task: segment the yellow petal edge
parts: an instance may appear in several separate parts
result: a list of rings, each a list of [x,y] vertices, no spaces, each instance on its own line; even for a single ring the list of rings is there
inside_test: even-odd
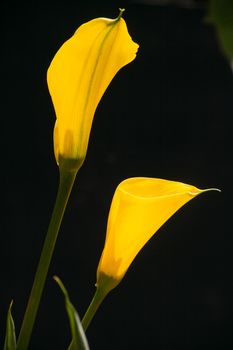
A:
[[[125,274],[127,270],[137,254],[148,241],[169,218],[179,209],[185,204],[199,194],[213,189],[201,190],[191,185],[179,182],[153,178],[142,178],[129,178],[120,183],[114,194],[109,214],[105,244],[97,271],[97,287],[106,284],[110,285],[105,287],[110,290],[118,284]]]
[[[121,17],[123,10],[120,10],[120,14],[116,19],[98,18],[90,21],[80,26],[76,31],[72,37],[63,44],[54,57],[48,69],[47,76],[48,86],[54,106],[57,119],[54,130],[54,150],[56,159],[58,164],[64,159],[69,160],[74,167],[79,167],[86,155],[91,127],[95,111],[102,96],[116,73],[124,66],[132,61],[136,57],[136,53],[139,46],[133,42],[128,32],[126,24],[123,18]]]

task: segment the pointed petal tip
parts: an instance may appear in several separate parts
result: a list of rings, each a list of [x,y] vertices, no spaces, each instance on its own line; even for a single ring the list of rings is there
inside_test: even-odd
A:
[[[124,12],[125,12],[125,9],[123,8],[119,8],[119,14],[115,19],[109,20],[113,22],[114,22],[114,23],[119,21],[122,17]]]
[[[197,189],[198,191],[199,192],[189,191],[189,195],[194,196],[195,196],[202,193],[206,192],[213,191],[221,192],[221,190],[217,188],[210,188],[206,189]]]
[[[119,14],[117,18],[118,19],[120,19],[122,16],[125,10],[124,8],[119,8],[120,13]]]
[[[220,189],[216,188],[210,188],[208,189],[202,190],[202,192],[213,191],[222,192]]]

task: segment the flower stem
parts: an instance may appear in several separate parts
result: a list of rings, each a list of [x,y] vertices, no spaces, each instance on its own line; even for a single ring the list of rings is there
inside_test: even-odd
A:
[[[97,288],[97,289],[91,302],[82,320],[82,325],[85,332],[94,316],[102,302],[106,296],[108,294],[101,289]]]
[[[63,216],[73,185],[76,175],[77,171],[68,171],[60,170],[60,180],[59,187],[55,204],[48,230],[42,251],[37,269],[35,276],[34,281],[26,310],[20,332],[17,344],[17,350],[26,350],[28,347],[31,335],[43,290],[54,249],[59,230]]]

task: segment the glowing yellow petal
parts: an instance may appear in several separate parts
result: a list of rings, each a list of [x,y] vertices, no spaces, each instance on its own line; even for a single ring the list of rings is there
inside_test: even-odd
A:
[[[120,183],[115,192],[112,202],[109,214],[105,244],[99,264],[97,272],[97,285],[103,284],[103,280],[108,283],[113,284],[108,288],[110,289],[117,285],[123,277],[135,257],[142,248],[147,242],[166,221],[180,208],[186,203],[197,195],[205,191],[183,183],[151,178],[130,178]]]
[[[138,47],[132,40],[128,33],[125,21],[121,18],[122,10],[119,16],[116,20],[111,19],[101,18],[95,19],[80,26],[73,36],[63,44],[56,54],[51,63],[47,75],[48,85],[56,113],[57,119],[54,145],[56,158],[58,163],[63,159],[75,160],[79,163],[83,161],[85,157],[94,113],[101,98],[114,76],[122,67],[130,62],[135,58]]]

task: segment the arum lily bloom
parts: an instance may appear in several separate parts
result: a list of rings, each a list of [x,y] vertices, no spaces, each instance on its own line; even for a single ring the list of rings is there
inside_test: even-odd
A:
[[[191,185],[178,182],[170,181],[154,178],[129,178],[119,184],[115,192],[110,209],[108,220],[105,244],[97,271],[97,290],[92,302],[83,320],[83,325],[86,329],[95,312],[107,293],[117,285],[122,280],[130,265],[140,250],[167,220],[186,203],[198,195],[209,190],[201,190]]]
[[[74,170],[78,170],[86,156],[87,149],[90,132],[95,111],[102,96],[116,73],[124,66],[129,63],[135,58],[138,47],[132,40],[128,32],[126,24],[122,17],[123,10],[121,10],[117,19],[98,18],[90,21],[80,26],[72,37],[63,44],[54,57],[49,67],[47,77],[49,90],[51,95],[57,117],[54,130],[54,148],[56,160],[60,167],[65,160],[65,167]]]
[[[193,186],[182,183],[153,178],[130,178],[120,183],[115,192],[112,202],[109,214],[105,244],[99,264],[97,274],[97,287],[101,282],[103,276],[109,276],[114,284],[118,284],[125,274],[127,270],[137,254],[148,241],[169,218],[180,208],[185,204],[203,191]]]

